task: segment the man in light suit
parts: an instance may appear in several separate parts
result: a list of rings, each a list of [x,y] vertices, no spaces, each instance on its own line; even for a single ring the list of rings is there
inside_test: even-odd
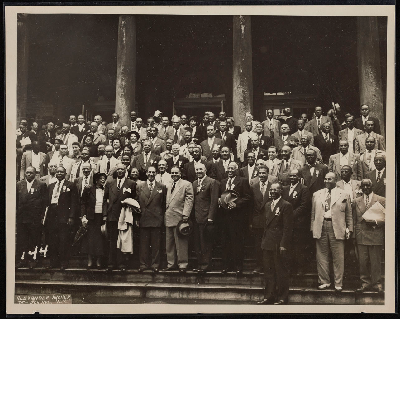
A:
[[[189,240],[188,236],[182,236],[178,231],[177,227],[180,221],[187,222],[190,216],[193,206],[194,198],[193,187],[191,183],[182,179],[179,167],[172,167],[171,174],[173,181],[172,186],[168,186],[167,194],[165,220],[166,232],[166,243],[167,261],[168,265],[166,269],[168,271],[176,269],[176,265],[181,272],[186,272],[188,265],[188,246]]]
[[[172,126],[173,130],[169,132],[169,136],[168,138],[173,140],[174,143],[183,144],[184,144],[184,135],[186,131],[185,130],[181,125],[181,119],[176,115],[175,114],[172,118]]]
[[[269,192],[271,184],[268,180],[268,167],[265,165],[261,165],[258,169],[258,177],[250,181],[250,187],[252,194],[252,198],[249,215],[249,223],[250,233],[252,237],[252,243],[254,243],[256,250],[256,268],[254,273],[259,273],[262,271],[263,259],[263,252],[261,248],[261,244],[265,222],[265,204],[270,201]]]
[[[375,166],[376,170],[370,171],[367,175],[367,179],[370,179],[372,183],[372,189],[375,194],[382,197],[386,197],[386,157],[385,153],[381,152],[377,152],[374,161]]]
[[[106,181],[103,200],[103,220],[106,224],[108,237],[108,244],[109,248],[108,255],[108,271],[110,271],[116,267],[119,256],[119,253],[117,248],[118,230],[118,222],[122,207],[121,202],[128,198],[136,198],[136,183],[130,179],[125,177],[125,165],[119,162],[117,165],[116,173],[116,177],[109,181]],[[127,267],[125,264],[121,262],[120,269],[123,270]]]
[[[293,253],[292,261],[293,271],[300,275],[303,273],[307,263],[307,254],[309,251],[309,244],[311,241],[311,236],[309,230],[309,225],[311,210],[311,197],[308,188],[300,182],[300,173],[298,169],[292,168],[288,175],[289,185],[283,187],[282,198],[290,203],[293,208],[293,231],[292,244]]]
[[[377,134],[381,134],[380,126],[379,121],[378,119],[369,115],[370,109],[369,111],[369,106],[365,104],[363,104],[360,109],[361,111],[361,116],[355,120],[355,127],[360,130],[365,131],[365,128],[368,121],[369,121],[373,122],[375,127],[375,131]]]
[[[160,267],[161,230],[163,225],[166,206],[166,195],[167,191],[166,186],[160,183],[155,180],[156,172],[155,166],[149,166],[147,170],[147,181],[143,182],[138,182],[137,187],[137,196],[141,211],[139,224],[140,228],[140,271],[149,270],[153,272],[158,272]]]
[[[291,158],[292,150],[289,146],[286,145],[281,148],[281,155],[282,159],[278,162],[275,168],[274,173],[283,186],[289,185],[289,175],[290,171],[295,169],[299,171],[302,167],[301,162]]]
[[[219,189],[219,204],[221,207],[221,229],[223,274],[235,268],[237,274],[241,274],[243,269],[243,248],[244,236],[248,215],[248,208],[250,204],[251,196],[251,192],[248,180],[238,176],[237,171],[238,167],[235,162],[230,162],[228,169],[228,178],[222,180]],[[237,200],[229,203],[227,209],[222,207],[221,195],[227,190],[234,190],[238,195]]]
[[[63,166],[58,166],[56,173],[57,182],[51,184],[48,188],[48,199],[47,203],[48,207],[45,224],[48,234],[49,256],[52,269],[59,264],[62,271],[67,265],[69,257],[69,250],[72,243],[71,229],[78,215],[79,209],[79,198],[75,184],[66,180],[66,170]]]
[[[322,162],[322,156],[320,151],[317,147],[313,146],[310,145],[310,140],[307,134],[303,134],[300,139],[300,144],[299,146],[294,148],[292,152],[292,157],[293,159],[301,162],[303,167],[306,162],[306,154],[307,150],[313,150],[316,154],[316,159],[320,162]]]
[[[203,155],[207,158],[208,162],[212,160],[212,150],[214,146],[214,145],[218,145],[222,147],[223,143],[222,139],[214,137],[216,132],[215,129],[212,125],[208,125],[206,128],[207,135],[207,139],[200,143],[202,149]]]
[[[38,141],[34,141],[31,146],[32,151],[31,149],[23,153],[21,161],[20,180],[23,180],[25,177],[25,172],[28,167],[34,167],[37,174],[39,178],[44,176],[47,165],[47,159],[46,154],[39,151],[40,149]]]
[[[348,141],[349,145],[349,152],[351,153],[355,153],[359,152],[359,149],[356,149],[356,140],[359,135],[363,134],[363,131],[356,128],[355,129],[354,122],[354,116],[351,115],[346,118],[346,128],[342,130],[340,130],[338,135],[339,141],[344,140]]]
[[[375,132],[374,131],[374,122],[372,121],[367,121],[365,127],[365,132],[357,136],[355,143],[356,152],[361,153],[365,152],[365,147],[366,149],[365,143],[367,138],[371,137],[375,138],[375,149],[385,151],[386,147],[385,145],[385,141],[383,136]]]
[[[267,119],[262,122],[264,133],[264,135],[273,138],[279,136],[280,130],[280,122],[276,119],[274,117],[273,110],[271,109],[267,109],[266,112],[266,118]]]
[[[143,142],[143,152],[134,158],[132,162],[132,168],[137,168],[139,172],[139,179],[145,181],[147,178],[147,168],[151,165],[156,166],[161,158],[160,156],[156,154],[151,151],[151,141],[147,139]]]
[[[47,187],[52,183],[56,182],[57,180],[56,176],[55,176],[57,168],[57,165],[55,164],[49,164],[48,167],[48,175],[46,175],[40,178],[39,180],[44,183],[45,183]]]
[[[350,166],[353,172],[352,179],[358,180],[361,174],[360,169],[360,165],[359,154],[349,153],[349,142],[345,140],[339,140],[339,153],[330,156],[329,161],[328,167],[329,171],[335,173],[336,177],[336,180],[339,180],[341,176],[341,168],[344,166]]]
[[[308,122],[305,127],[306,130],[310,132],[314,135],[314,137],[320,134],[320,131],[324,123],[329,123],[330,125],[329,133],[334,136],[334,132],[333,125],[331,119],[327,116],[322,115],[322,109],[320,106],[316,106],[318,107],[315,107],[315,117]]]
[[[293,226],[293,206],[282,198],[282,187],[280,183],[275,183],[271,185],[269,194],[271,199],[265,206],[266,213],[264,223],[264,232],[261,245],[263,251],[264,287],[264,299],[257,304],[271,304],[282,305],[287,304],[289,291],[289,263],[288,252],[292,238]]]
[[[90,125],[90,132],[89,134],[93,136],[93,144],[97,146],[100,144],[104,144],[105,145],[109,144],[105,135],[100,131],[99,130],[99,126],[96,122],[92,122]],[[82,142],[84,139],[83,137],[83,139]]]
[[[363,195],[355,199],[353,206],[354,233],[353,237],[357,246],[359,258],[361,286],[357,291],[362,292],[370,288],[378,289],[378,292],[383,292],[381,281],[381,267],[382,247],[384,244],[384,231],[385,221],[367,221],[362,217],[366,211],[378,201],[385,208],[385,198],[377,195],[372,190],[372,183],[370,179],[363,179],[361,183],[361,187]],[[368,259],[371,265],[368,268]]]
[[[17,267],[21,267],[26,264],[28,257],[28,252],[35,252],[36,246],[38,251],[41,243],[41,237],[42,227],[41,223],[43,218],[47,201],[47,190],[46,185],[35,178],[36,174],[35,168],[31,166],[26,169],[24,179],[16,183],[16,214],[17,240],[16,263]],[[22,254],[24,259],[21,261]],[[36,263],[37,259],[32,261]]]
[[[114,157],[114,151],[113,147],[109,145],[110,146],[106,146],[105,151],[105,157],[102,158],[97,164],[97,172],[101,173],[105,173],[106,175],[110,175],[114,171],[116,167],[119,162],[119,160]]]
[[[169,138],[174,135],[174,131],[173,127],[169,125],[169,121],[168,117],[164,116],[163,116],[161,120],[161,125],[158,130],[158,137],[162,140],[166,141]]]
[[[114,130],[114,132],[118,137],[120,133],[122,128],[122,124],[117,113],[113,113],[112,116],[112,122],[107,125],[107,131],[110,130]]]
[[[215,220],[218,204],[219,182],[207,176],[206,175],[206,165],[199,163],[196,166],[197,180],[193,181],[194,203],[193,209],[194,211],[194,241],[197,258],[197,272],[204,273],[209,270],[211,262],[213,242],[213,225]]]
[[[301,136],[306,134],[309,139],[309,144],[313,146],[314,144],[314,135],[310,132],[304,129],[305,125],[305,123],[303,119],[299,119],[297,122],[297,126],[298,130],[291,135],[291,138],[296,138],[300,144]]]
[[[161,159],[158,163],[158,174],[156,174],[155,180],[160,183],[166,186],[173,183],[171,176],[167,171],[166,173],[167,167],[167,163],[166,161]]]
[[[318,191],[313,194],[312,202],[311,223],[311,230],[316,241],[316,247],[318,278],[319,284],[318,289],[323,290],[328,289],[331,284],[329,270],[329,249],[331,251],[333,258],[334,282],[335,290],[339,292],[342,291],[343,284],[344,264],[344,243],[345,239],[349,239],[353,230],[353,223],[350,196],[344,191],[336,187],[336,178],[334,173],[328,172],[324,180],[326,188]]]

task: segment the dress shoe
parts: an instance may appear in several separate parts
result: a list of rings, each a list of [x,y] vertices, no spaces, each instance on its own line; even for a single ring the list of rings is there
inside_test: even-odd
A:
[[[281,299],[282,300],[279,300],[275,302],[274,301],[274,305],[285,305],[286,301],[285,303],[285,300]]]
[[[343,288],[340,286],[335,286],[335,292],[342,292]]]
[[[162,270],[165,271],[176,271],[178,268],[175,266],[172,266],[168,267]]]
[[[361,293],[367,290],[370,286],[369,284],[362,284],[361,287],[357,288],[356,291],[357,293]]]
[[[264,298],[263,300],[257,302],[257,304],[262,305],[266,305],[270,304],[269,305],[274,303],[274,301],[272,297],[268,298]]]
[[[329,288],[330,286],[330,284],[321,284],[318,286],[318,290],[325,290]]]

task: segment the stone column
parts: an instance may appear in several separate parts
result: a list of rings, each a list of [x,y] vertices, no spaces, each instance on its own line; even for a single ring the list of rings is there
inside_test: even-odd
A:
[[[119,114],[121,122],[125,125],[128,125],[130,118],[130,112],[135,109],[135,99],[136,89],[135,85],[136,81],[136,21],[134,15],[121,15],[119,18],[118,39],[117,62],[116,91],[116,102],[115,111]]]
[[[27,97],[28,75],[28,63],[29,49],[28,34],[29,36],[28,27],[28,15],[19,13],[17,16],[17,129],[21,120],[26,118],[27,106]]]
[[[369,105],[371,115],[379,119],[381,130],[381,134],[385,135],[385,119],[383,103],[384,99],[382,88],[382,84],[380,58],[379,44],[378,25],[377,17],[357,17],[357,41],[358,63],[359,76],[360,96],[360,104],[365,103]]]
[[[245,115],[247,111],[253,113],[253,86],[252,63],[252,47],[251,24],[251,17],[239,15],[233,17],[233,94],[232,98],[233,104],[233,116],[235,120],[235,125],[240,126],[244,129],[245,121]]]

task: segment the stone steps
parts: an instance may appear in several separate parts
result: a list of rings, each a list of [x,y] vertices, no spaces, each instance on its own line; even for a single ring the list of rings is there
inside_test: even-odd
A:
[[[203,277],[199,277],[198,274],[189,272],[184,275],[174,272],[168,272],[152,275],[152,274],[115,271],[110,273],[100,270],[88,271],[76,269],[68,269],[64,271],[31,270],[19,269],[16,273],[16,294],[71,294],[75,304],[133,304],[153,302],[166,303],[205,304],[254,304],[263,297],[262,276],[245,273],[238,278],[233,272],[225,275],[215,272],[208,273]],[[340,294],[332,290],[320,291],[316,290],[316,276],[305,276],[292,279],[293,284],[290,289],[289,298],[289,304],[384,304],[384,295],[372,292],[359,294],[355,292],[355,282],[349,283]],[[298,285],[313,281],[313,285]]]

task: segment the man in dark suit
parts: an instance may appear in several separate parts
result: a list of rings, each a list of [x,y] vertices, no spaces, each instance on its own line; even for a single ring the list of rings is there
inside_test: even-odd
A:
[[[193,209],[194,231],[194,241],[197,258],[197,271],[203,273],[209,270],[211,262],[213,239],[213,225],[215,220],[218,204],[219,182],[207,176],[206,175],[206,165],[199,163],[196,166],[197,180],[193,181],[194,203]]]
[[[253,152],[255,156],[255,160],[262,159],[266,161],[268,160],[268,149],[261,148],[260,145],[260,140],[256,133],[252,132],[249,137],[249,142],[250,146],[244,153],[244,159],[246,163],[248,152]],[[271,140],[273,139],[269,138],[267,139]],[[263,143],[266,144],[265,140]]]
[[[369,115],[370,109],[369,111],[369,106],[365,104],[363,104],[360,109],[361,111],[361,115],[360,117],[356,119],[354,124],[356,128],[360,130],[365,131],[365,126],[367,121],[373,121],[374,123],[374,129],[377,134],[381,134],[380,126],[379,121],[378,119]]]
[[[274,144],[278,151],[279,152],[280,152],[283,146],[288,145],[289,141],[293,139],[293,138],[290,133],[290,128],[288,124],[284,123],[283,123],[280,128],[280,134],[275,136],[274,139]]]
[[[36,171],[34,167],[28,167],[25,172],[25,178],[16,184],[16,215],[17,235],[18,243],[16,255],[17,266],[24,266],[28,258],[28,252],[36,252],[40,247],[42,227],[41,223],[43,218],[47,201],[47,189],[45,184],[35,179]],[[20,258],[24,255],[22,262]],[[37,261],[35,256],[34,262]]]
[[[56,136],[55,127],[53,122],[49,122],[46,126],[46,128],[44,131],[40,131],[38,135],[38,140],[41,152],[46,153],[48,152],[47,148],[52,146],[53,143],[54,145],[54,140]]]
[[[227,147],[230,151],[232,154],[236,155],[236,141],[234,135],[228,132],[227,125],[226,121],[220,121],[219,124],[219,129],[216,133],[215,137],[222,139],[223,144],[222,145],[223,147]]]
[[[301,178],[303,178],[304,184],[309,190],[311,196],[317,191],[325,187],[324,179],[326,174],[329,172],[328,167],[324,164],[316,163],[317,158],[317,154],[314,150],[310,149],[306,151],[306,164],[301,168],[300,173]]]
[[[118,163],[116,171],[117,177],[112,179],[106,183],[105,188],[103,202],[103,220],[106,222],[109,246],[108,261],[108,270],[110,271],[116,267],[118,259],[117,243],[118,235],[118,222],[122,207],[121,202],[128,198],[136,198],[136,183],[130,179],[125,177],[125,167],[122,163]],[[125,265],[121,264],[120,269],[125,269]]]
[[[357,291],[362,292],[370,288],[376,289],[380,292],[383,292],[381,281],[381,269],[382,247],[384,244],[384,233],[385,221],[368,221],[363,218],[364,213],[373,205],[378,202],[385,208],[385,198],[377,195],[372,190],[373,185],[371,179],[363,179],[361,183],[361,188],[363,195],[355,199],[352,205],[354,226],[353,237],[357,246],[359,259],[361,286]],[[368,266],[368,259],[370,262],[370,266]]]
[[[293,223],[293,206],[282,198],[282,187],[280,183],[273,183],[270,189],[270,196],[271,200],[265,206],[266,213],[265,218],[264,233],[261,246],[263,253],[263,261],[265,284],[264,299],[257,304],[269,304],[273,303],[279,305],[287,304],[289,291],[289,269],[288,250],[292,239]]]
[[[122,123],[121,123],[119,115],[117,113],[113,113],[112,116],[112,122],[107,125],[107,131],[109,130],[113,130],[115,135],[114,137],[119,137],[122,127]]]
[[[292,113],[290,108],[288,107],[286,107],[283,112],[284,114],[284,118],[281,119],[281,124],[285,123],[289,126],[291,134],[297,131],[297,122],[298,120],[292,116]]]
[[[179,144],[175,143],[172,146],[172,157],[171,157],[166,160],[167,164],[167,172],[170,173],[173,166],[177,166],[181,171],[182,173],[185,164],[189,162],[189,160],[185,157],[184,156],[179,154],[180,148]]]
[[[223,142],[222,139],[218,138],[215,136],[216,132],[214,127],[212,126],[214,125],[209,125],[206,127],[207,139],[200,143],[202,149],[203,155],[207,158],[208,162],[212,160],[212,150],[214,146],[214,145],[218,145],[222,146]]]
[[[160,156],[156,154],[151,151],[151,141],[146,139],[143,143],[143,152],[134,158],[132,162],[132,168],[137,168],[139,172],[139,179],[143,181],[147,179],[147,168],[151,165],[156,165],[161,158]]]
[[[166,206],[166,196],[167,190],[165,185],[155,181],[156,169],[154,166],[149,166],[147,170],[147,181],[143,182],[138,182],[137,187],[137,196],[141,211],[139,224],[140,228],[140,271],[151,270],[154,272],[158,272],[160,268],[160,258],[161,234]]]
[[[330,132],[330,128],[331,124],[327,122],[327,123],[322,124],[321,130],[321,134],[314,137],[314,144],[321,152],[323,163],[328,165],[330,156],[337,153],[338,149],[338,141],[336,136]]]
[[[366,178],[371,180],[372,184],[372,189],[375,194],[382,197],[386,197],[386,157],[385,153],[381,152],[377,152],[375,156],[374,162],[376,170],[371,171],[367,174]]]
[[[247,150],[249,150],[254,147],[254,143],[253,143],[255,136],[254,134],[258,135],[257,136],[260,149],[267,151],[270,146],[274,145],[274,138],[271,137],[264,134],[264,131],[262,123],[257,123],[255,126],[254,131],[249,137],[247,148]]]
[[[90,162],[86,162],[81,165],[83,175],[73,180],[77,188],[79,197],[81,198],[83,194],[85,188],[87,188],[93,185],[93,173]]]
[[[293,208],[293,234],[292,239],[293,249],[292,258],[293,272],[297,272],[297,274],[302,274],[307,261],[305,256],[307,256],[309,244],[312,243],[309,227],[309,225],[311,214],[311,197],[308,188],[304,185],[300,183],[300,173],[298,169],[291,169],[288,175],[290,185],[283,187],[282,198],[290,203]]]
[[[230,150],[227,146],[223,146],[220,151],[220,158],[217,162],[213,163],[212,162],[213,171],[211,175],[214,178],[219,182],[228,177],[228,173],[227,172],[229,164],[231,160],[231,154]]]
[[[75,183],[70,182],[65,179],[66,171],[65,167],[59,166],[56,172],[57,182],[50,184],[48,191],[48,207],[45,224],[47,228],[48,235],[49,255],[51,267],[54,268],[60,263],[60,269],[64,270],[68,262],[70,245],[72,240],[71,230],[79,211],[79,197]]]
[[[227,125],[228,129],[228,132],[234,135],[236,141],[238,138],[241,133],[241,129],[239,126],[235,126],[233,117],[228,117],[226,120]]]
[[[247,165],[239,169],[239,176],[246,178],[249,182],[250,184],[250,181],[258,176],[258,171],[257,167],[255,163],[255,154],[252,152],[248,152],[247,155]]]
[[[365,128],[365,132],[358,135],[355,141],[355,151],[358,153],[364,153],[366,148],[366,140],[369,138],[375,138],[375,149],[385,151],[386,147],[385,140],[383,136],[379,134],[374,131],[374,121],[366,121]]]
[[[302,164],[300,161],[296,160],[291,157],[292,149],[286,145],[281,148],[281,155],[282,159],[278,162],[275,168],[275,171],[273,171],[276,175],[280,183],[285,186],[290,184],[289,175],[290,171],[294,169],[300,170],[302,168]]]
[[[334,136],[334,132],[333,125],[331,122],[331,118],[327,116],[322,115],[322,107],[318,106],[316,108],[315,106],[314,117],[306,124],[305,129],[313,134],[314,136],[315,137],[320,134],[322,127],[325,123],[329,123],[330,124],[329,129],[329,133]]]
[[[256,253],[256,268],[254,273],[259,273],[262,271],[263,259],[263,252],[261,248],[261,243],[264,230],[265,220],[265,204],[270,201],[269,192],[271,184],[268,180],[268,167],[265,165],[260,165],[258,169],[258,178],[254,179],[250,181],[250,187],[252,194],[252,200],[249,215],[249,224],[252,241],[255,245]]]
[[[219,204],[221,207],[221,224],[222,254],[223,274],[234,268],[239,275],[242,271],[243,267],[243,252],[244,232],[246,224],[247,209],[251,199],[251,190],[247,179],[237,176],[238,165],[234,162],[230,162],[228,169],[228,178],[221,181],[219,192]],[[226,208],[222,207],[221,194],[228,190],[232,190],[236,192],[238,196],[237,200],[229,202]]]
[[[73,129],[71,127],[71,132],[77,136],[79,141],[80,142],[81,142],[84,136],[89,130],[86,124],[85,119],[83,115],[78,115],[77,122]]]
[[[208,176],[215,177],[214,169],[211,163],[207,161],[203,161],[201,158],[201,146],[197,146],[193,148],[193,161],[184,164],[182,174],[182,178],[187,180],[192,183],[196,180],[197,176],[195,172],[195,166],[199,163],[203,163],[206,167],[206,172]]]

